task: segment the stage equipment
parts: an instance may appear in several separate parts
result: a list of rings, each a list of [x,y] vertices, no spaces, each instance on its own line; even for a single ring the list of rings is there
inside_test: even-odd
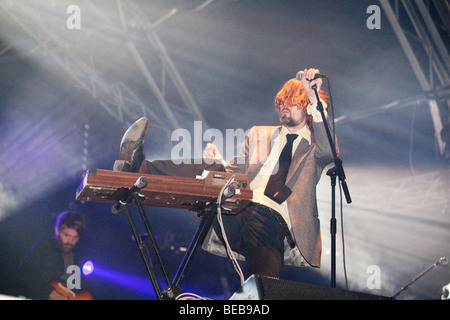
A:
[[[202,244],[218,210],[231,214],[236,214],[251,202],[253,194],[249,187],[247,176],[240,174],[232,174],[224,172],[204,171],[202,175],[197,178],[191,178],[122,172],[98,169],[89,169],[86,173],[76,192],[76,200],[114,203],[112,210],[113,214],[124,210],[143,261],[157,297],[160,300],[168,299],[173,300],[183,292],[180,286],[199,246]],[[143,205],[149,206],[185,209],[196,212],[201,221],[181,262],[173,281],[170,279],[155,237],[145,212]],[[146,249],[146,245],[138,232],[129,208],[129,204],[136,205],[164,277],[167,287],[163,290],[157,279],[153,263]],[[232,184],[228,185],[229,180],[233,180]]]
[[[331,241],[331,287],[336,288],[336,229],[335,206],[335,198],[336,176],[338,178],[343,190],[346,200],[349,205],[352,202],[346,181],[346,177],[343,168],[342,161],[338,156],[334,139],[331,134],[328,122],[325,115],[322,103],[319,96],[316,85],[312,85],[317,101],[317,108],[321,114],[321,115],[334,160],[334,167],[328,170],[326,174],[331,178],[332,193],[331,204],[332,208],[331,213],[330,227]]]
[[[237,292],[233,294],[230,300],[390,300],[393,298],[364,293],[347,291],[336,288],[315,285],[304,283],[254,275],[251,275],[245,282]]]
[[[398,292],[393,295],[393,298],[395,298],[399,295],[405,291],[414,283],[422,277],[427,273],[435,268],[440,265],[445,264],[443,265],[448,264],[448,258],[444,257],[441,257],[441,258],[422,272],[417,276],[407,285],[401,288]]]

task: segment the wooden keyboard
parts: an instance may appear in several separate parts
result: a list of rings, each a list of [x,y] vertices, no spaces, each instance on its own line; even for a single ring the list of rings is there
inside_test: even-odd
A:
[[[193,178],[134,173],[99,169],[89,169],[86,173],[76,192],[76,199],[82,201],[88,201],[112,203],[116,203],[120,200],[124,190],[131,188],[141,176],[145,176],[148,181],[147,186],[138,192],[142,197],[141,203],[145,206],[185,209],[193,211],[199,211],[208,204],[216,201],[222,187],[233,174],[222,172],[209,172],[206,176],[199,179]],[[253,193],[249,186],[246,175],[235,175],[236,186],[237,186],[235,195],[224,200],[222,207],[230,213],[237,213],[251,201]]]

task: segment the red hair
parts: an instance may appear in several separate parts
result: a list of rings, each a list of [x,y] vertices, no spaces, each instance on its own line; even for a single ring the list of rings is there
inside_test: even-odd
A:
[[[275,98],[275,106],[277,110],[283,105],[296,106],[300,109],[304,109],[310,102],[301,82],[294,77],[286,82],[276,95]],[[324,90],[320,90],[319,95],[320,98],[325,101],[327,105],[326,108],[328,108],[329,103],[327,94]]]

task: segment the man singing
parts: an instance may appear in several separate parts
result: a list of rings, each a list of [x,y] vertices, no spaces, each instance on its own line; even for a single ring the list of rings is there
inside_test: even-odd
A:
[[[317,109],[317,101],[313,86],[316,86],[324,111],[325,119],[329,122],[327,113],[328,101],[326,93],[321,89],[322,79],[314,79],[319,70],[312,68],[303,70],[301,81],[294,78],[287,81],[275,96],[275,105],[281,126],[256,126],[252,127],[239,154],[221,168],[222,157],[214,145],[208,144],[203,156],[218,160],[212,168],[205,165],[174,164],[170,161],[146,161],[143,149],[143,141],[147,122],[140,119],[127,131],[122,141],[120,159],[114,169],[122,171],[138,171],[142,173],[190,176],[194,178],[201,168],[212,170],[225,170],[232,173],[242,173],[247,175],[253,192],[252,202],[239,213],[231,215],[223,214],[223,222],[226,235],[231,248],[238,258],[245,259],[248,276],[253,274],[281,278],[283,265],[306,266],[320,267],[321,253],[321,238],[316,195],[316,187],[325,166],[334,161],[321,114]],[[202,248],[214,254],[227,256],[223,236],[216,218],[203,244]]]

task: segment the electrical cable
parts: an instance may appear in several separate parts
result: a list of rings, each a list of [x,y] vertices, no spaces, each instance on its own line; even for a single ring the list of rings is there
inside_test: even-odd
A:
[[[348,290],[348,284],[346,267],[345,252],[344,232],[343,215],[343,210],[342,193],[342,189],[341,184],[339,184],[340,196],[340,202],[341,222],[341,231],[342,245],[343,261],[343,265],[345,284],[346,290]]]
[[[203,297],[199,295],[192,293],[181,293],[183,294],[179,294],[175,299],[176,300],[212,300],[212,299],[205,297]]]
[[[221,189],[217,199],[217,215],[218,221],[222,234],[222,236],[224,240],[227,253],[232,262],[234,267],[240,278],[241,284],[242,285],[245,281],[243,273],[235,256],[230,246],[228,241],[223,223],[222,216],[221,206],[222,204],[222,197],[225,189],[232,184],[235,178],[234,174],[224,185]]]
[[[244,275],[234,254],[229,244],[224,227],[222,217],[222,211],[221,209],[222,199],[225,189],[231,185],[234,181],[235,177],[234,174],[223,186],[220,191],[217,200],[217,215],[218,221],[222,234],[224,240],[227,253],[232,262],[235,269],[240,277],[241,285],[243,285],[245,280]],[[192,293],[183,293],[174,298],[177,300],[212,300],[212,299],[205,297]]]

